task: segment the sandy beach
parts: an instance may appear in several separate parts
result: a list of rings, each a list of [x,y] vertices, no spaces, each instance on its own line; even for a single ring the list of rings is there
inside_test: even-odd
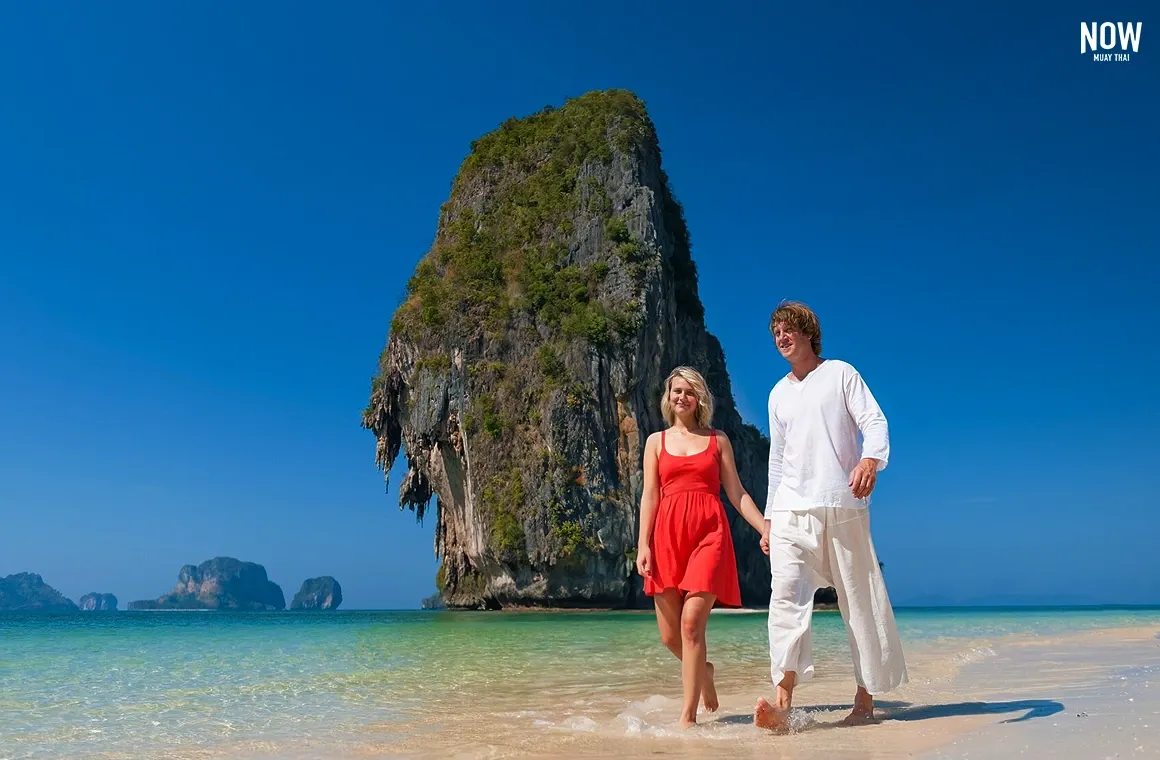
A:
[[[1049,636],[1024,634],[910,647],[910,682],[879,701],[879,724],[849,728],[838,724],[851,708],[852,669],[832,660],[815,679],[797,689],[792,735],[774,736],[750,726],[750,710],[758,697],[770,695],[747,677],[729,671],[727,662],[720,666],[721,709],[714,715],[701,713],[702,725],[683,733],[672,724],[680,703],[672,696],[648,695],[615,712],[556,715],[534,709],[503,714],[489,724],[443,716],[431,721],[430,732],[409,741],[360,748],[355,756],[380,758],[617,757],[630,758],[671,757],[875,760],[889,758],[1160,757],[1160,627],[1148,626]]]
[[[968,726],[964,718],[953,739],[923,756],[933,758],[1006,758],[1029,757],[1107,758],[1160,758],[1160,638],[1154,626],[1042,638],[1016,637],[997,646],[995,655],[964,668],[954,683],[955,692],[967,699],[972,693],[985,700],[980,707],[989,711],[975,726]]]

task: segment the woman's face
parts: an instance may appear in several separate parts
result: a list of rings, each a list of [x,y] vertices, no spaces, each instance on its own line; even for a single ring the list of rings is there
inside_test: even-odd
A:
[[[669,399],[670,403],[678,415],[684,416],[695,413],[698,405],[698,399],[693,388],[684,378],[677,376],[670,382]]]

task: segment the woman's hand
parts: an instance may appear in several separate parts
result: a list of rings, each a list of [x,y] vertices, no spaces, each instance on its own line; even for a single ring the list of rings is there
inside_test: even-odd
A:
[[[651,574],[651,549],[646,546],[644,547],[638,547],[636,562],[636,567],[639,574],[643,577],[649,577]]]
[[[764,554],[769,555],[770,553],[770,537],[768,527],[762,533],[760,541],[760,546]]]

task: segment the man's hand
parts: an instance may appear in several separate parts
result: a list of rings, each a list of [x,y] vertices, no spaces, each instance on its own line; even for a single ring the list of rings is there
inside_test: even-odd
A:
[[[878,459],[866,458],[860,461],[850,475],[849,484],[854,496],[859,499],[864,499],[870,495],[876,483],[878,467]]]
[[[769,555],[770,553],[770,529],[771,525],[769,520],[766,520],[764,530],[763,529],[759,544],[764,554]]]

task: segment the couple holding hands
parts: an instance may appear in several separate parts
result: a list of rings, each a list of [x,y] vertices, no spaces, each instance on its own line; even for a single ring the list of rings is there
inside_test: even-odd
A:
[[[644,578],[644,592],[653,597],[662,643],[681,660],[684,698],[680,724],[694,726],[700,700],[710,712],[718,708],[713,665],[706,660],[706,627],[712,607],[741,607],[740,591],[729,521],[720,498],[721,489],[759,535],[762,549],[770,557],[771,581],[768,628],[774,702],[760,698],[754,710],[754,724],[773,731],[787,731],[794,685],[813,676],[810,633],[814,594],[818,588],[834,586],[852,650],[857,688],[849,723],[873,722],[873,697],[907,682],[907,671],[893,613],[870,535],[868,505],[878,472],[888,464],[889,446],[887,421],[860,374],[848,363],[821,357],[821,328],[816,314],[802,303],[784,302],[771,315],[770,330],[776,347],[791,369],[769,393],[770,452],[768,488],[764,515],[743,487],[737,473],[732,446],[725,434],[711,427],[714,400],[702,376],[690,367],[677,367],[668,378],[660,406],[669,428],[647,438],[636,569]]]

